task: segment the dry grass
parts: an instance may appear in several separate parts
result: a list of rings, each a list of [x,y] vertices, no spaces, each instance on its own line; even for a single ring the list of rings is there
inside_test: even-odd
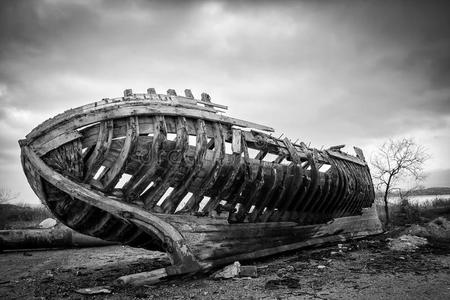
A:
[[[399,203],[390,203],[389,208],[389,215],[392,225],[421,224],[428,222],[440,216],[450,219],[450,198],[443,198],[430,196],[430,200],[419,203],[412,203],[407,197],[402,199]],[[380,220],[384,223],[386,218],[383,204],[377,198],[377,209]]]
[[[19,206],[8,204],[0,204],[0,229],[17,229],[36,228],[40,222],[47,218],[52,217],[52,215],[45,206],[41,206],[35,207],[23,206]]]

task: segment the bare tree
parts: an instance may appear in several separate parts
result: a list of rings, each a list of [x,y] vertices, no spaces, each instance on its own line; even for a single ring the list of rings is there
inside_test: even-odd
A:
[[[394,140],[391,139],[380,147],[372,160],[373,172],[373,176],[377,184],[377,189],[382,190],[383,194],[384,205],[386,216],[386,225],[389,225],[389,218],[388,197],[391,191],[395,189],[400,179],[410,177],[417,182],[418,182],[424,179],[423,170],[423,165],[426,160],[430,158],[423,146],[415,143],[413,139],[409,138],[402,138],[404,139]]]
[[[8,188],[4,187],[0,187],[0,204],[2,204],[14,199],[16,199],[19,195],[19,193],[14,193]]]

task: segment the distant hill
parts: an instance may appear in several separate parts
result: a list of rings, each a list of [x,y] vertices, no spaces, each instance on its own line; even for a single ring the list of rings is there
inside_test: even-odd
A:
[[[419,190],[412,191],[410,195],[414,196],[425,195],[450,195],[450,187],[430,187],[432,188],[417,189]],[[376,197],[381,197],[385,194],[381,191],[376,191]],[[394,190],[391,195],[398,195],[398,190]],[[406,192],[407,190],[405,189],[401,192]]]
[[[420,189],[412,192],[411,195],[439,195],[450,194],[450,187],[432,187],[430,188]]]

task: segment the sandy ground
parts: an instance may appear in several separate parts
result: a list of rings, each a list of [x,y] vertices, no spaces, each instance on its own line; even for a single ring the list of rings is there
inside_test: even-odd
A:
[[[450,252],[447,246],[428,246],[413,253],[395,252],[388,249],[383,236],[377,238],[344,244],[340,248],[336,245],[324,248],[304,250],[251,262],[240,262],[244,265],[253,264],[258,268],[258,278],[237,278],[226,280],[213,280],[206,274],[193,277],[174,278],[154,286],[132,287],[121,287],[113,285],[113,280],[120,276],[159,268],[169,264],[165,254],[120,246],[63,250],[17,252],[0,254],[0,299],[207,299],[450,299]],[[109,284],[112,293],[105,295],[86,296],[75,293],[76,289]]]

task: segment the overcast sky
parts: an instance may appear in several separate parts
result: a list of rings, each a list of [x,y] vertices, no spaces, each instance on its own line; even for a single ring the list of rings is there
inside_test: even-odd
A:
[[[36,125],[62,111],[104,98],[121,96],[125,87],[143,93],[151,86],[161,93],[172,87],[180,93],[189,87],[197,97],[203,92],[209,93],[214,101],[229,106],[228,115],[269,125],[294,140],[298,138],[318,148],[339,144],[358,145],[364,149],[367,157],[388,138],[412,137],[427,148],[433,158],[426,163],[426,170],[430,175],[425,184],[429,186],[450,186],[450,8],[437,1],[289,1],[245,2],[91,1],[0,1],[0,184],[20,193],[20,201],[37,201],[20,167],[18,139],[22,138]]]

